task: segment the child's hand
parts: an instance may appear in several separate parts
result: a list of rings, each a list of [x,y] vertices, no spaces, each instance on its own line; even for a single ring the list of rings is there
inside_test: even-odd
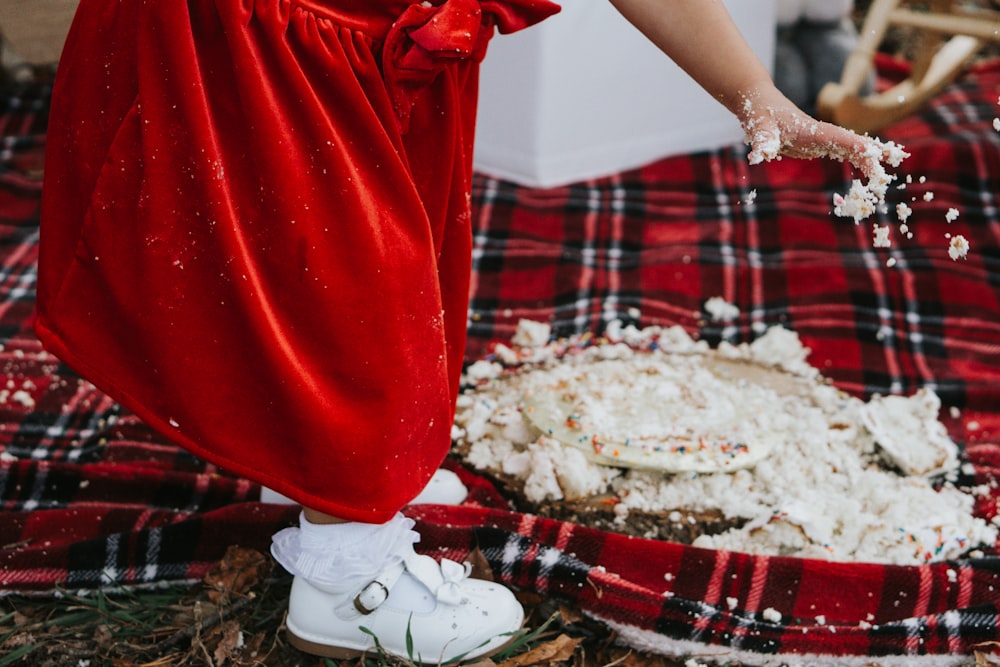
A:
[[[812,158],[825,157],[849,162],[869,177],[877,170],[877,164],[889,158],[880,142],[835,125],[817,120],[801,111],[777,91],[767,94],[746,95],[736,113],[746,134],[746,140],[751,148],[749,159],[752,164],[787,156],[795,158]]]
[[[779,159],[784,155],[797,158],[829,158],[848,162],[865,175],[867,182],[856,178],[848,195],[835,195],[835,215],[853,218],[858,222],[874,214],[878,207],[884,205],[888,186],[897,177],[886,172],[885,165],[898,166],[908,155],[902,148],[893,142],[860,135],[836,125],[815,120],[790,103],[783,95],[774,90],[765,97],[762,93],[745,97],[736,111],[746,134],[746,141],[751,147],[748,159],[751,164],[757,164],[766,160]]]

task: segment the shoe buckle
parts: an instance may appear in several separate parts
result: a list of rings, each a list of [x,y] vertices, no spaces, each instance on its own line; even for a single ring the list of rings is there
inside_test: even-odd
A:
[[[364,615],[368,615],[374,612],[380,605],[386,601],[389,595],[389,589],[381,581],[373,580],[360,591],[353,601],[354,606],[357,611]]]

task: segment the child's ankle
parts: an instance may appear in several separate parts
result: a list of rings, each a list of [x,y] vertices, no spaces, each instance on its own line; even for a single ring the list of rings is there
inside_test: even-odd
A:
[[[347,523],[349,520],[330,515],[307,507],[302,507],[302,516],[310,523],[316,525],[329,525],[334,524]]]

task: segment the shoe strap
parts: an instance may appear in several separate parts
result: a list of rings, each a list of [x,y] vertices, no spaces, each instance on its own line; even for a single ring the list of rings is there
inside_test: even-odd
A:
[[[343,616],[369,615],[375,611],[388,599],[390,591],[402,575],[405,570],[404,562],[397,562],[384,571],[377,577],[367,584],[355,595],[336,609],[337,614]]]
[[[376,611],[389,597],[392,588],[406,572],[426,587],[433,595],[438,602],[451,605],[459,605],[462,600],[461,583],[471,574],[471,564],[442,559],[440,563],[429,556],[416,554],[412,550],[403,560],[390,566],[377,577],[368,583],[355,595],[351,596],[336,608],[336,613],[343,618],[355,618],[359,615],[368,615]]]

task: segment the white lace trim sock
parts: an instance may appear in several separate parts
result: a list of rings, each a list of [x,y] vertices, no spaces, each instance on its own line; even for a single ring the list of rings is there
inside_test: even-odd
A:
[[[273,536],[271,551],[276,561],[293,575],[303,577],[319,588],[332,593],[346,593],[365,585],[392,566],[402,562],[413,550],[413,545],[420,537],[412,528],[414,521],[398,514],[386,524],[371,524],[356,522],[322,525],[309,522],[304,515],[300,516],[300,527],[284,529]]]
[[[444,559],[439,563],[428,556],[418,555],[412,547],[419,539],[419,534],[412,530],[414,521],[398,514],[386,524],[369,524],[357,522],[318,525],[300,516],[301,527],[282,530],[273,536],[271,551],[276,561],[292,574],[304,578],[317,588],[336,595],[353,594],[395,568],[396,574],[388,585],[388,596],[384,602],[397,609],[419,612],[431,612],[439,601],[457,604],[461,596],[459,586],[469,575],[471,566]]]

